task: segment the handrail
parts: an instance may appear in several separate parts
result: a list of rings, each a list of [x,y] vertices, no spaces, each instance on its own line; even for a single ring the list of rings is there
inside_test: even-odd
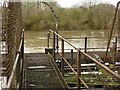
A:
[[[86,50],[97,49],[102,49],[106,50],[106,48],[104,47],[98,48],[100,47],[96,48],[98,47],[87,47],[87,40],[90,39],[101,38],[99,39],[106,38],[106,41],[108,37],[80,37],[78,38],[63,38],[64,41],[65,39],[65,42],[69,43],[70,46],[74,47],[74,49],[76,49],[75,46],[71,45],[72,44],[68,41],[66,40],[69,39],[84,39],[85,41],[85,47],[81,48],[81,50],[84,50],[84,48],[86,52]],[[48,33],[48,49],[49,47],[49,39],[53,39],[53,37],[50,37],[50,33]],[[56,36],[57,34],[59,38],[57,39],[62,39],[61,38],[62,37],[55,32],[56,34]],[[120,48],[119,46],[118,48],[116,44],[116,49],[115,47],[116,51],[119,47]],[[53,31],[51,30],[49,31],[53,33]],[[118,40],[118,37],[114,37],[112,38],[117,38]],[[116,43],[117,44],[117,41],[115,41]],[[54,38],[56,39],[58,38]],[[60,50],[59,48],[58,50]],[[69,50],[69,49],[68,48],[68,50]]]
[[[13,65],[12,71],[7,83],[7,88],[16,88],[21,87],[20,83],[21,85],[21,80],[22,70],[20,70],[24,67],[21,67],[23,64],[24,56],[23,58],[24,51],[23,47],[24,49],[24,29],[22,32],[19,48],[18,51],[16,55],[15,61]],[[17,81],[17,85],[14,86],[16,87],[12,87],[12,85],[13,81]],[[14,77],[18,77],[16,78],[14,80]],[[16,67],[19,66],[20,66],[20,67]],[[21,61],[22,59],[22,63]],[[16,71],[16,75],[15,73]],[[20,76],[20,77],[19,78],[19,76]]]
[[[57,75],[59,76],[61,83],[66,90],[69,90],[69,87],[67,83],[64,79],[64,78],[61,74],[58,68],[53,59],[52,55],[49,53],[48,54],[51,58],[51,60],[50,61],[54,68]]]
[[[10,87],[12,83],[12,82],[15,72],[18,60],[20,56],[20,52],[19,54],[18,52],[14,63],[12,72],[7,84],[7,88],[11,88]]]
[[[80,53],[84,55],[86,57],[87,57],[95,63],[100,66],[100,68],[104,69],[106,71],[113,76],[119,80],[120,80],[120,75],[116,73],[103,64],[102,64],[92,57],[86,53],[82,51],[78,48],[77,48],[72,44],[60,35],[55,32],[51,30],[49,31],[52,32],[54,36],[53,39],[54,40],[53,45],[53,49],[55,49],[55,43],[54,45],[55,41],[55,35],[62,39],[62,41],[63,43],[62,42],[62,52],[63,54],[61,54],[59,55],[63,57],[62,58],[68,65],[76,75],[76,71],[75,73],[74,70],[71,66],[70,64],[69,66],[69,64],[66,60],[64,56],[64,54],[64,50],[63,52],[64,45],[63,47],[64,43],[63,45],[64,42],[63,42],[64,41],[78,51],[80,51]],[[82,82],[83,81],[79,78],[83,84],[86,88],[88,88],[86,84],[83,82]],[[53,53],[54,57],[53,57],[55,60],[55,50]],[[79,58],[79,57],[80,56],[76,57]],[[77,74],[77,75],[78,75],[79,74]]]
[[[80,80],[87,89],[89,89],[89,88],[86,84],[81,78],[82,77],[78,76],[77,72],[73,69],[75,68],[72,68],[72,67],[65,58],[64,56],[63,58],[64,60],[67,64],[77,77],[79,77]],[[63,56],[58,52],[61,57]]]
[[[55,35],[56,35],[60,38],[62,39],[62,54],[61,54],[58,52],[62,58],[68,65],[78,78],[77,83],[77,88],[80,88],[79,81],[80,80],[86,88],[87,89],[89,90],[89,88],[86,84],[80,77],[79,75],[72,67],[67,61],[64,56],[64,41],[68,43],[70,46],[74,47],[74,49],[78,49],[69,42],[61,36],[55,32],[51,30],[49,31],[52,32],[54,36],[53,37],[53,49],[54,47],[53,52],[53,57],[55,60],[55,50],[54,52],[55,46]],[[64,62],[60,63],[62,64],[62,70],[61,70],[64,77]]]
[[[114,72],[106,66],[103,64],[102,64],[92,57],[86,53],[84,53],[84,52],[80,50],[81,53],[90,59],[95,63],[101,67],[101,68],[105,70],[116,78],[120,80],[120,75]]]
[[[93,39],[97,38],[102,39],[108,39],[108,37],[95,37],[91,36],[93,37],[87,36],[83,37],[68,37],[70,38],[66,37],[64,38],[67,39],[86,39],[84,38]],[[53,37],[50,37],[50,39],[53,39]],[[114,38],[115,38],[115,36],[111,37]],[[58,39],[60,39],[59,37]]]
[[[109,72],[109,73],[115,77],[120,80],[120,75],[118,75],[107,67],[99,62],[95,59],[86,53],[85,53],[79,49],[77,48],[68,41],[61,36],[55,32],[51,30],[50,31],[55,33],[57,35],[67,43],[75,49],[78,50],[80,50],[81,53],[90,59],[102,68]]]
[[[77,50],[77,48],[64,38],[55,32],[51,30],[50,31],[50,32],[55,33],[58,37],[62,39],[71,46],[75,49]]]

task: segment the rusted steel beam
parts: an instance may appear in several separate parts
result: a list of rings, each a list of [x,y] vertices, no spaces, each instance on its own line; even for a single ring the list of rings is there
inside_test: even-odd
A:
[[[105,61],[107,57],[110,44],[110,43],[112,36],[115,24],[116,18],[117,18],[117,14],[120,2],[120,0],[117,4],[117,6],[115,12],[114,19],[112,24],[112,28],[111,29],[110,34],[107,45],[107,48],[104,60]]]

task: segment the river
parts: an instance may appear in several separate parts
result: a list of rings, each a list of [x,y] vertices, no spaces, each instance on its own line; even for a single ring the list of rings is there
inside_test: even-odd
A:
[[[47,46],[47,35],[48,31],[25,31],[25,53],[42,53],[46,51],[44,50]],[[75,38],[87,37],[108,37],[108,32],[110,31],[106,30],[74,30],[72,31],[59,31],[59,34],[65,38],[73,38],[75,39],[68,39],[68,41],[72,43],[72,44],[78,48],[84,48],[85,44],[84,45],[85,41],[84,39],[77,39]],[[103,48],[106,48],[107,44],[107,39],[103,38],[88,38],[87,45],[88,48],[101,48],[98,50],[106,50]],[[65,49],[71,48],[73,47],[71,47],[67,44],[65,42]],[[60,43],[61,45],[61,41],[59,41],[59,48],[61,48],[60,45],[61,47]],[[52,44],[50,44],[50,47],[52,47]],[[50,40],[51,42],[53,41],[51,40]]]

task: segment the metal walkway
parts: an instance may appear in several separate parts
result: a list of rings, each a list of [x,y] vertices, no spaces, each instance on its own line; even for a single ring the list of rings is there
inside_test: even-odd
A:
[[[36,53],[32,54],[25,54],[25,60],[26,66],[25,75],[26,79],[25,77],[25,82],[26,86],[25,86],[27,89],[32,88],[38,88],[43,89],[48,88],[64,90],[66,88],[64,84],[62,82],[60,78],[57,73],[56,68],[55,68],[50,60],[50,56],[49,58],[48,54],[41,54]]]
[[[75,47],[71,42],[64,38],[60,35],[58,33],[51,30],[49,31],[48,39],[48,49],[51,50],[52,56],[52,57],[47,54],[34,53],[24,54],[24,31],[22,28],[22,3],[20,2],[4,2],[2,8],[2,20],[1,18],[2,25],[2,29],[1,27],[2,33],[2,38],[1,42],[3,50],[2,52],[6,52],[2,54],[1,53],[2,58],[0,68],[2,72],[0,74],[3,74],[0,76],[5,76],[6,78],[6,83],[2,82],[1,87],[4,83],[6,87],[2,87],[3,89],[7,89],[6,88],[11,90],[15,89],[20,90],[28,89],[28,90],[32,88],[35,89],[45,89],[45,88],[54,90],[58,89],[62,90],[66,89],[68,90],[68,86],[67,83],[69,84],[69,81],[75,82],[75,88],[79,90],[83,88],[85,88],[88,90],[92,89],[93,87],[93,82],[99,81],[104,84],[108,81],[112,82],[111,83],[103,86],[113,86],[113,81],[115,85],[119,90],[120,84],[120,69],[118,65],[117,69],[114,68],[117,58],[116,54],[114,54],[113,62],[108,66],[101,62],[100,61],[98,57],[93,57],[89,54],[87,52],[87,37],[85,40],[85,51],[84,51],[80,48]],[[92,78],[93,74],[85,75],[82,74],[82,58],[84,56],[85,60],[88,59],[94,63],[94,66],[98,67],[99,70],[95,70],[98,71],[102,74],[99,74],[100,78],[95,73],[96,78]],[[71,62],[69,63],[67,58],[65,54],[65,44],[66,44],[73,48],[76,53],[75,58],[73,54],[73,50],[71,50]],[[114,21],[113,23],[113,27],[112,27],[108,42],[107,50],[109,49],[109,44],[111,40],[112,34],[114,27]],[[60,62],[61,65],[59,69],[57,67],[55,63],[55,60],[61,61]],[[118,6],[120,2],[118,2],[114,19],[115,20],[117,16]],[[119,53],[117,50],[117,42],[116,44],[114,49],[114,53]],[[50,39],[54,39],[52,41],[53,48],[49,48],[49,45],[51,41]],[[106,51],[104,62],[107,60],[108,52],[109,51]],[[93,70],[88,67],[86,71],[92,73],[93,73]],[[65,70],[66,70],[66,65],[71,73],[66,73]],[[60,42],[60,46],[58,46],[58,39]],[[66,84],[64,79],[65,77],[66,81],[69,80]],[[57,31],[58,28],[56,23],[56,31]],[[74,58],[77,60],[73,63]],[[92,83],[91,87],[89,83]],[[59,59],[57,54],[59,54]],[[52,37],[49,36],[50,35],[52,35]],[[57,48],[60,47],[60,49]],[[117,41],[117,37],[116,40]]]

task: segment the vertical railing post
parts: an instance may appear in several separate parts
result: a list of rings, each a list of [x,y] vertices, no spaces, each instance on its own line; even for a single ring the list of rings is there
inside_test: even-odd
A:
[[[16,68],[16,85],[17,83],[16,88],[19,83],[19,87],[20,85],[21,75],[20,71],[21,72],[20,68],[21,64],[20,65],[21,59],[21,51],[18,51],[17,54],[19,54],[18,63],[17,61]]]
[[[55,33],[53,31],[53,58],[55,62]]]
[[[23,39],[22,43],[21,54],[22,52],[21,61],[21,87],[19,88],[22,88],[22,86],[24,75],[24,29],[22,32],[23,37],[22,35],[22,41]]]
[[[21,54],[22,52],[21,56],[22,62],[24,59],[24,38],[22,43]]]
[[[49,49],[49,43],[50,33],[48,31],[47,38],[47,46]]]
[[[85,37],[85,48],[84,52],[87,53],[87,37]],[[84,56],[84,60],[86,60],[86,56]]]
[[[81,86],[80,83],[80,79],[79,78],[81,75],[81,60],[80,62],[81,56],[79,48],[77,51],[77,76],[78,74],[77,79],[77,90],[80,90]]]
[[[85,51],[84,51],[86,54],[87,50],[87,37],[85,37]]]
[[[64,40],[62,38],[62,45],[61,43],[62,51],[62,55],[61,66],[61,70],[63,77],[64,75],[64,58],[63,60],[64,54]]]
[[[19,83],[18,81],[19,85],[19,88],[21,88],[21,86],[22,80],[21,82],[22,78],[22,63],[23,59],[22,61],[23,56],[22,52],[22,48],[21,46],[20,54],[18,62],[18,64],[17,64],[19,68],[18,70],[20,71],[18,71],[19,77]]]
[[[71,49],[71,56],[70,63],[72,67],[73,64],[73,49]]]
[[[21,50],[22,56],[21,57],[23,61],[24,59],[24,30],[22,32],[22,38],[21,38],[23,41],[22,40],[22,45]]]
[[[115,62],[117,57],[116,52],[117,54],[117,36],[115,39],[115,45],[114,56],[114,64]]]

